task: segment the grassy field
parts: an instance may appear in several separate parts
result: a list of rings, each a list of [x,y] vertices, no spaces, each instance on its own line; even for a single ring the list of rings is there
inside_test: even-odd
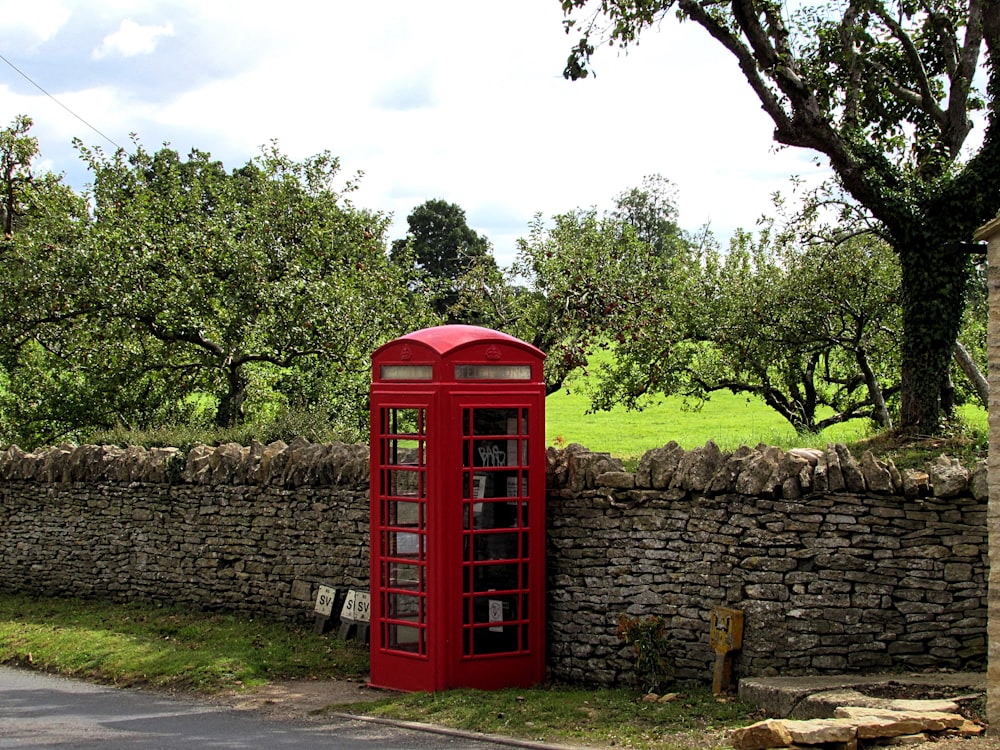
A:
[[[674,440],[686,450],[696,449],[712,439],[724,451],[732,451],[743,445],[754,446],[760,443],[782,447],[822,447],[831,442],[850,444],[870,437],[875,433],[867,420],[856,420],[832,427],[815,436],[798,436],[787,422],[759,399],[725,392],[714,394],[708,402],[695,409],[678,397],[664,398],[657,404],[640,412],[617,407],[613,411],[588,414],[589,400],[583,388],[573,384],[568,394],[565,389],[546,398],[546,444],[561,447],[576,442],[594,451],[608,452],[627,461],[636,459],[649,450]],[[971,431],[986,434],[986,411],[976,407],[965,407],[960,410],[961,419]]]
[[[546,440],[549,445],[581,444],[592,450],[609,452],[622,458],[639,457],[646,451],[674,440],[688,451],[713,440],[724,450],[731,451],[743,444],[753,446],[762,442],[787,448],[810,445],[824,445],[829,442],[852,442],[870,435],[869,425],[860,420],[830,428],[819,435],[803,440],[784,419],[758,399],[721,392],[712,396],[711,400],[696,408],[675,397],[664,398],[660,403],[642,411],[628,411],[620,406],[609,412],[588,413],[589,399],[582,390],[574,389],[569,393],[563,390],[546,398]]]

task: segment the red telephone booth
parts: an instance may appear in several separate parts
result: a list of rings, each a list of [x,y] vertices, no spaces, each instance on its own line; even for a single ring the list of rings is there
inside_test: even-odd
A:
[[[474,326],[448,325],[417,331],[390,342],[374,352],[371,394],[371,684],[391,689],[434,691],[456,687],[487,689],[533,685],[544,681],[545,481],[543,352],[509,335]]]

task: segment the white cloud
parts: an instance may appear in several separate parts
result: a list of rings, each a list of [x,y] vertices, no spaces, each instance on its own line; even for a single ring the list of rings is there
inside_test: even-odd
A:
[[[0,36],[8,54],[11,49],[32,48],[53,38],[69,19],[71,14],[70,10],[61,0],[34,0],[28,3],[21,0],[0,0]]]
[[[97,18],[76,13],[59,36],[65,80],[52,63],[42,84],[123,146],[134,131],[150,149],[167,140],[182,153],[193,147],[208,151],[234,169],[258,153],[259,146],[274,139],[293,159],[328,150],[340,157],[345,175],[365,171],[355,204],[394,213],[393,239],[406,233],[405,216],[423,201],[439,197],[464,207],[471,226],[491,239],[501,262],[508,263],[535,212],[548,216],[577,207],[610,208],[615,194],[639,185],[645,175],[660,173],[678,185],[682,226],[692,230],[707,222],[723,237],[738,226],[749,227],[768,209],[771,191],[786,188],[789,174],[816,174],[807,151],[772,152],[771,124],[745,84],[733,59],[695,25],[665,22],[624,55],[602,48],[595,57],[596,77],[571,84],[560,76],[572,40],[563,33],[559,4],[534,0],[507,0],[502,5],[453,0],[375,0],[363,3],[287,3],[279,12],[256,0],[145,0],[142,16],[116,0]],[[38,132],[72,133],[93,144],[103,140],[51,102],[29,97],[18,100],[16,111],[34,116]],[[109,66],[85,59],[111,18],[140,19],[171,17],[172,25],[144,26],[128,20],[98,48],[107,56],[149,52],[171,31],[177,41],[134,64]],[[53,155],[52,146],[43,139],[43,153]]]
[[[123,19],[117,31],[104,37],[100,46],[93,50],[92,55],[93,59],[102,59],[109,56],[117,56],[125,58],[150,54],[155,51],[160,38],[166,36],[173,36],[174,32],[173,26],[170,22],[159,26],[143,26],[129,19]]]

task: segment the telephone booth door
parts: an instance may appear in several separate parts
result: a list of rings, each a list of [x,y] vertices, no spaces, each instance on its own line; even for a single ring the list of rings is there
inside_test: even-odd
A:
[[[428,403],[410,399],[405,405],[383,405],[378,408],[378,429],[372,443],[371,518],[372,644],[378,642],[385,653],[392,653],[403,666],[394,674],[393,687],[402,690],[421,690],[433,681],[433,668],[429,660],[428,635],[430,629],[429,602],[431,568],[429,564],[427,446]]]
[[[532,685],[544,681],[545,481],[543,353],[511,336],[471,326],[443,326],[408,334],[374,352],[371,403],[371,684],[399,690],[439,690],[454,687],[495,688]]]
[[[456,397],[452,404],[452,421],[461,425],[462,479],[460,530],[455,529],[449,537],[461,540],[461,557],[449,566],[461,574],[450,577],[450,597],[460,603],[461,616],[454,617],[452,639],[461,646],[451,655],[451,683],[488,689],[535,684],[544,680],[544,632],[544,450],[539,458],[535,443],[542,447],[541,435],[533,432],[533,420],[541,418],[543,395],[523,393],[499,399],[492,397]],[[458,553],[457,543],[448,552]]]

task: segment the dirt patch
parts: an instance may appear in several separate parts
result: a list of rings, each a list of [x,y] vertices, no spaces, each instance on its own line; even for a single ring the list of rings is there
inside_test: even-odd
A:
[[[257,711],[274,718],[287,719],[320,718],[323,710],[333,706],[386,699],[393,696],[394,692],[369,687],[365,680],[294,680],[272,683],[256,688],[239,691],[232,691],[215,696],[215,700],[236,709]]]

